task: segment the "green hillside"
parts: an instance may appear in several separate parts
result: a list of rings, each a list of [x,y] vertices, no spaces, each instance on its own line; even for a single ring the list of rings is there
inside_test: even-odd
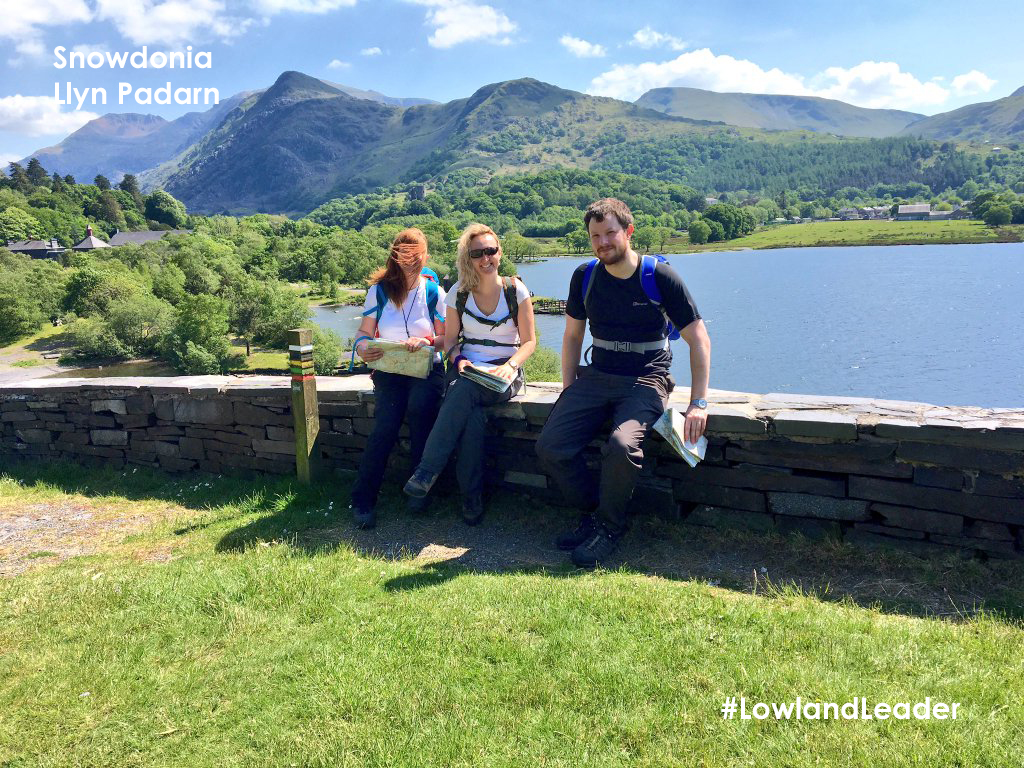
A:
[[[815,97],[740,93],[721,93],[689,87],[669,87],[650,90],[637,100],[635,104],[672,115],[767,130],[803,130],[855,137],[878,138],[894,135],[924,116],[916,113],[898,110],[861,108],[840,101]]]
[[[941,140],[948,139],[995,142],[1015,142],[1024,140],[1024,86],[1008,96],[994,101],[970,105],[945,113],[926,118],[904,129],[902,134],[923,138]]]

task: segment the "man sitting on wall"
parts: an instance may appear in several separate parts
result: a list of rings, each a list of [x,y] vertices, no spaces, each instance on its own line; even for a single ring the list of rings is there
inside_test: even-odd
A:
[[[581,265],[571,277],[562,350],[562,392],[537,442],[537,453],[569,503],[586,510],[577,529],[560,535],[556,543],[563,550],[572,550],[572,560],[579,567],[593,567],[612,553],[627,527],[626,512],[643,459],[642,443],[648,430],[663,413],[674,384],[669,372],[672,360],[666,316],[690,347],[691,401],[685,415],[685,438],[694,443],[705,430],[710,360],[710,341],[704,323],[682,279],[668,264],[646,256],[646,263],[630,246],[634,220],[627,204],[612,197],[592,202],[583,218],[597,262]],[[610,415],[613,429],[603,451],[599,487],[596,491],[581,453]],[[580,367],[579,361],[588,318],[593,341],[591,365]]]

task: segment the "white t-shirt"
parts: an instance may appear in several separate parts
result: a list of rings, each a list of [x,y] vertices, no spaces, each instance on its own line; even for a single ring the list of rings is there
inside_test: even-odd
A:
[[[500,292],[497,306],[492,314],[486,315],[479,309],[471,292],[466,301],[466,311],[462,317],[463,335],[468,339],[492,339],[499,342],[499,346],[483,345],[468,343],[461,347],[461,354],[472,362],[477,363],[510,357],[516,352],[520,339],[517,327],[510,317],[506,322],[494,327],[482,323],[471,316],[469,311],[490,320],[499,320],[510,315],[503,287]],[[462,285],[458,282],[448,291],[445,301],[446,306],[456,309],[457,295]],[[529,291],[520,279],[514,278],[518,304],[529,298]]]
[[[415,290],[408,293],[401,307],[397,307],[392,301],[388,300],[378,321],[377,329],[380,338],[395,341],[403,341],[411,337],[431,337],[435,336],[433,323],[426,300],[426,279],[421,277]],[[377,285],[369,286],[364,304],[364,315],[372,317],[377,306],[378,291]],[[445,299],[445,290],[437,285],[438,295],[436,310],[443,318],[443,303]]]

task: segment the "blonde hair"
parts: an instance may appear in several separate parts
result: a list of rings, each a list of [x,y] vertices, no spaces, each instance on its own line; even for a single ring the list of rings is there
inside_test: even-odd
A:
[[[479,283],[479,274],[473,266],[473,260],[469,257],[470,243],[476,236],[491,235],[497,244],[499,258],[503,255],[501,241],[495,232],[489,227],[483,224],[474,222],[468,225],[461,234],[457,247],[457,268],[460,286],[462,291],[472,291],[476,289]]]

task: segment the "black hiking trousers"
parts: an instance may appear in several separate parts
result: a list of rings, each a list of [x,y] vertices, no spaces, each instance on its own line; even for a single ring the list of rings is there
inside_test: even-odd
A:
[[[627,510],[643,460],[642,443],[648,431],[664,411],[674,385],[669,374],[638,377],[604,373],[591,366],[580,367],[577,380],[562,392],[547,421],[535,448],[543,466],[552,476],[569,504],[586,511],[594,510],[595,517],[615,535],[621,535],[627,528]],[[598,433],[609,417],[612,425],[611,434],[602,449],[599,485],[586,467],[582,451]]]

